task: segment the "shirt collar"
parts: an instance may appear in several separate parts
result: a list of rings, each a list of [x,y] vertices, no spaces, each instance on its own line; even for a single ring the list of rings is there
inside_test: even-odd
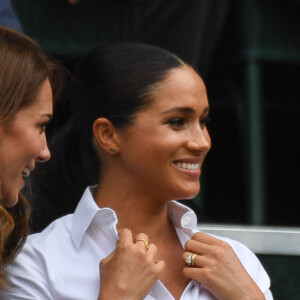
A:
[[[96,187],[96,186],[92,187],[87,187],[74,213],[73,217],[71,233],[72,239],[76,247],[79,248],[81,242],[84,235],[90,226],[92,224],[96,226],[104,226],[113,223],[117,224],[118,220],[116,214],[112,209],[108,208],[99,208],[95,202],[93,197],[93,193]]]
[[[186,206],[176,201],[170,201],[168,207],[168,215],[175,227],[179,228],[195,230],[197,226],[197,219],[196,215],[193,210]]]
[[[96,187],[87,187],[74,213],[73,217],[71,233],[72,238],[74,243],[78,249],[85,233],[88,229],[91,224],[98,226],[104,226],[113,223],[117,224],[118,220],[116,214],[112,209],[108,208],[99,208],[95,202],[93,197],[93,193]],[[197,225],[197,219],[196,215],[193,210],[186,206],[176,201],[170,201],[168,205],[168,215],[175,227],[185,229],[189,231],[191,230],[195,230]]]

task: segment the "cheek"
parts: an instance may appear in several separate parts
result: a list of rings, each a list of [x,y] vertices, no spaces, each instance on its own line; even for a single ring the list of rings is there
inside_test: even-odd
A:
[[[161,163],[162,159],[166,161],[166,162],[172,160],[172,155],[181,147],[184,140],[183,136],[177,132],[171,131],[167,127],[158,125],[152,126],[146,125],[154,123],[149,121],[144,125],[137,125],[135,130],[130,132],[130,134],[122,137],[122,141],[123,153],[131,162],[138,161],[143,161],[148,164],[150,161],[153,166],[157,162]]]
[[[158,168],[161,164],[161,160],[166,160],[166,157],[170,155],[169,147],[168,143],[166,139],[161,139],[153,133],[148,135],[148,136],[140,133],[135,136],[134,139],[128,140],[125,146],[122,150],[124,159],[126,164],[130,169],[134,169],[143,172],[151,170]]]
[[[42,149],[42,137],[39,133],[33,132],[29,133],[23,138],[22,143],[22,153],[30,159],[37,157],[40,153]]]
[[[2,178],[0,179],[1,185],[2,200],[3,202],[2,204],[6,207],[11,207],[15,205],[18,200],[18,195],[21,188],[20,174],[19,169],[15,168],[12,164],[11,168],[7,169],[2,172]]]
[[[141,143],[140,147],[144,153],[145,157],[149,156],[153,159],[159,160],[159,159],[164,157],[168,157],[174,153],[180,147],[181,143],[181,142],[177,137],[172,135],[172,134],[161,135],[153,133],[149,136],[146,136],[145,139],[146,143]]]

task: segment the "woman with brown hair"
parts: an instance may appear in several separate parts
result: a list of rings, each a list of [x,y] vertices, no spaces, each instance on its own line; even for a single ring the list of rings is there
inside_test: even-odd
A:
[[[51,156],[46,142],[45,127],[52,117],[53,104],[63,90],[64,85],[65,73],[60,65],[47,58],[41,51],[37,44],[29,38],[15,31],[0,26],[0,179],[0,291],[10,278],[5,278],[4,268],[18,253],[25,241],[28,233],[28,222],[30,210],[28,203],[20,191],[25,185],[24,177],[28,177],[35,168],[36,163],[47,161]],[[134,242],[130,230],[120,230],[120,241],[115,252],[105,259],[101,265],[101,273],[103,277],[103,285],[102,294],[97,298],[107,297],[113,299],[142,299],[157,279],[165,264],[156,260],[156,248],[153,244],[148,247],[150,251],[144,252],[144,243],[149,238],[144,234],[137,234]],[[126,287],[117,284],[127,282]],[[122,271],[126,268],[126,274]],[[28,265],[24,265],[25,270]]]
[[[32,40],[17,32],[1,26],[0,31],[0,139],[0,243],[0,288],[4,287],[4,278],[3,267],[14,258],[25,241],[28,231],[29,208],[26,199],[20,192],[25,183],[22,177],[27,177],[34,168],[36,162],[42,162],[48,160],[50,156],[45,137],[44,130],[52,115],[52,90],[54,94],[59,90],[57,74],[55,64],[45,57],[41,52],[39,47]]]

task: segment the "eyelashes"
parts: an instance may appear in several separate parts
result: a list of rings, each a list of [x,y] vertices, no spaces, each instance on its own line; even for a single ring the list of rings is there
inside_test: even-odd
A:
[[[185,127],[189,122],[189,120],[185,118],[173,118],[166,122],[172,127],[178,130]],[[202,129],[204,127],[210,122],[211,118],[212,117],[208,116],[207,117],[200,119],[199,123]]]
[[[169,120],[167,123],[173,127],[180,127],[184,126],[186,122],[184,118],[176,118]]]
[[[46,130],[46,124],[43,124],[39,126],[40,132],[41,134],[45,132]]]
[[[210,115],[200,120],[200,123],[201,125],[205,125],[211,121],[211,116]]]
[[[40,133],[41,134],[45,133],[46,131],[47,125],[50,123],[48,122],[44,123],[43,123],[39,125],[38,126]]]

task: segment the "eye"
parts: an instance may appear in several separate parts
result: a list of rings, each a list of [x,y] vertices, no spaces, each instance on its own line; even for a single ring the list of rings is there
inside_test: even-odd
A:
[[[185,119],[181,118],[174,118],[170,120],[169,119],[168,123],[170,126],[176,129],[179,129],[185,125],[186,123]]]
[[[46,125],[48,124],[44,123],[42,124],[41,124],[37,127],[39,127],[40,134],[41,134],[45,133],[46,129]]]
[[[208,116],[204,118],[203,117],[200,121],[200,124],[202,128],[206,126],[207,124],[211,119],[211,118],[212,117]]]

